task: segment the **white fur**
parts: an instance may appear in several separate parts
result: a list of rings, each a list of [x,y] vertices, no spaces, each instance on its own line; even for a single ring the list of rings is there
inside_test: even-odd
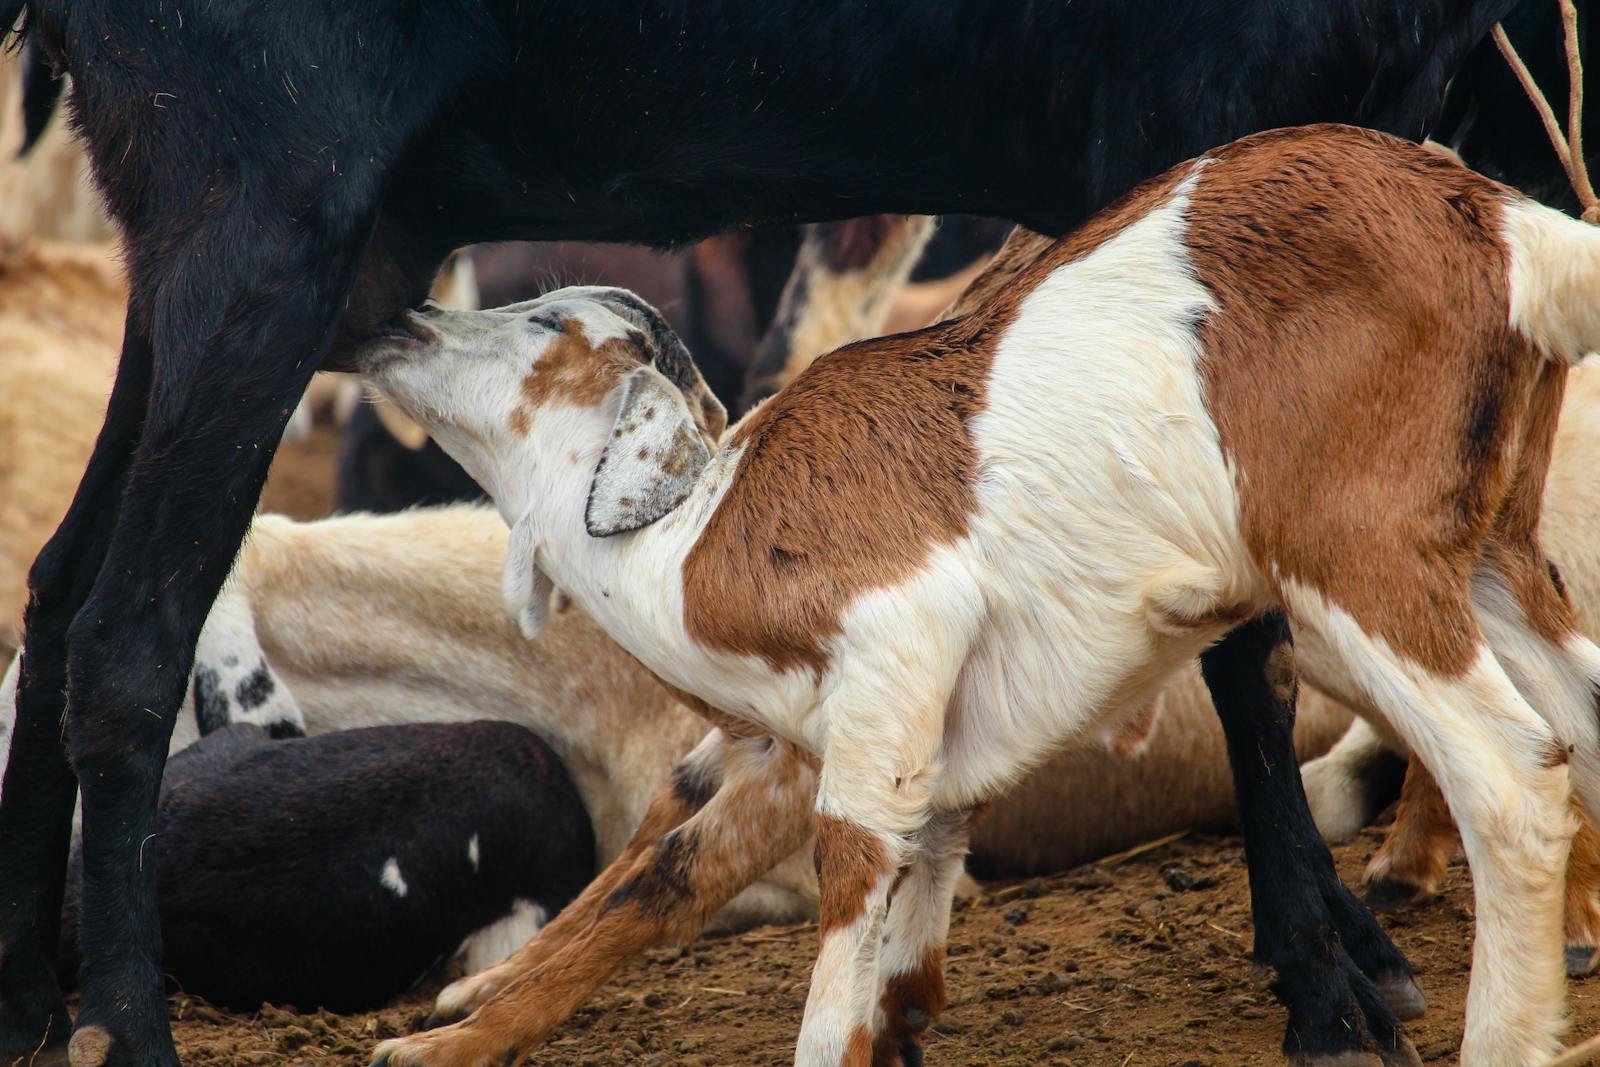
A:
[[[380,883],[398,897],[403,898],[408,894],[408,887],[396,857],[391,856],[385,861],[379,876]]]
[[[1314,591],[1287,580],[1283,585],[1285,604],[1303,629],[1314,630],[1337,651],[1364,692],[1435,775],[1457,819],[1474,880],[1477,929],[1461,1061],[1471,1064],[1524,1064],[1541,1062],[1558,1050],[1564,981],[1560,948],[1562,882],[1570,839],[1577,828],[1567,803],[1569,781],[1566,767],[1541,765],[1557,738],[1547,725],[1522,698],[1488,647],[1481,647],[1474,665],[1458,678],[1439,677],[1395,654],[1383,640],[1367,635],[1350,615]]]
[[[1550,357],[1573,365],[1600,346],[1600,301],[1596,300],[1594,280],[1600,273],[1600,235],[1595,227],[1520,196],[1505,201],[1503,237],[1511,251],[1509,316],[1511,325],[1537,343]]]
[[[475,974],[503,960],[537,934],[549,919],[548,913],[541,906],[518,897],[513,903],[511,911],[491,924],[469,935],[457,951],[468,974]]]

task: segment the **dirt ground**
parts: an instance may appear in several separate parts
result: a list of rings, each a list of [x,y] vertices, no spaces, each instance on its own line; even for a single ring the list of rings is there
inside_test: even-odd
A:
[[[929,1067],[991,1067],[1056,1064],[1090,1067],[1280,1064],[1283,1014],[1270,995],[1251,982],[1248,896],[1239,841],[1207,836],[1182,839],[1131,858],[1044,879],[986,885],[983,896],[961,907],[952,923],[948,977],[953,1002],[928,1043]],[[789,1064],[815,949],[815,926],[773,927],[651,952],[631,963],[529,1061],[540,1066]],[[182,995],[172,999],[174,1025],[184,1063],[196,1067],[242,1064],[307,1064],[364,1067],[374,1040],[413,1030],[424,1019],[437,977],[401,1003],[378,1013],[346,1017],[265,1007],[255,1014],[226,1013]],[[1412,961],[1432,1006],[1411,1032],[1424,1062],[1451,1062],[1460,1038],[1470,950],[1471,898],[1466,868],[1457,860],[1442,898],[1383,920]],[[1572,1042],[1600,1031],[1600,979],[1571,985]],[[1335,850],[1341,873],[1353,882],[1379,840],[1371,831]]]

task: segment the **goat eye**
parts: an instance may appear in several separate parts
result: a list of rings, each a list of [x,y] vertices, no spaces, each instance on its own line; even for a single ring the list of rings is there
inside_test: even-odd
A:
[[[547,330],[554,333],[563,333],[565,329],[564,321],[555,316],[548,316],[534,315],[529,318],[529,328],[536,330]]]

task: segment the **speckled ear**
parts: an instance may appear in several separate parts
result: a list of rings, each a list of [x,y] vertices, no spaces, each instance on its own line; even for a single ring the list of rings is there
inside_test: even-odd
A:
[[[587,502],[585,517],[587,532],[596,538],[640,529],[659,520],[684,501],[711,455],[681,392],[652,367],[640,367],[624,378],[622,403],[609,440],[597,466]]]
[[[502,577],[502,593],[508,609],[515,618],[524,637],[530,639],[538,636],[547,626],[554,585],[535,562],[535,544],[532,524],[528,516],[524,516],[512,527]]]

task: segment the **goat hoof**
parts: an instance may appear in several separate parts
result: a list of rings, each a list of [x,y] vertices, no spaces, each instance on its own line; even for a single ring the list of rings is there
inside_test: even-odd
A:
[[[0,942],[0,1064],[27,1063],[37,1054],[33,1062],[41,1066],[53,1062],[64,1063],[72,1026],[72,1020],[53,971],[37,954],[18,949],[8,952]]]
[[[1374,980],[1373,984],[1384,1001],[1401,1021],[1410,1021],[1422,1017],[1427,1010],[1428,1002],[1424,993],[1414,978],[1408,975],[1395,975]]]
[[[1334,1052],[1317,1054],[1301,1052],[1292,1054],[1289,1058],[1289,1067],[1384,1067],[1384,1061],[1377,1053],[1357,1050],[1342,1050]]]
[[[450,1017],[435,1011],[429,1014],[421,1026],[422,1031],[432,1030],[459,1021],[461,1017]]]
[[[1385,877],[1378,877],[1371,880],[1367,885],[1363,900],[1367,907],[1373,911],[1390,910],[1415,903],[1426,895],[1419,886],[1401,880]]]
[[[1422,1061],[1414,1045],[1409,1038],[1402,1034],[1396,1034],[1397,1044],[1392,1048],[1380,1050],[1384,1067],[1422,1067]]]
[[[1600,946],[1582,944],[1567,944],[1564,953],[1566,972],[1570,978],[1583,978],[1595,972],[1600,966]]]

